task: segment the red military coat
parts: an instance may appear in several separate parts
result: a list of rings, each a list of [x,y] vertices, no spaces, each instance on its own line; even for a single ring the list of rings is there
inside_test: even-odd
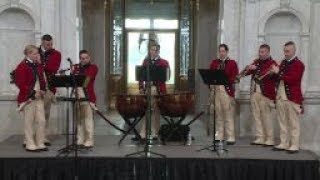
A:
[[[80,65],[76,66],[75,72],[80,75],[84,75],[90,78],[90,80],[88,84],[87,89],[84,90],[86,94],[86,95],[90,102],[95,103],[96,103],[96,95],[94,89],[94,84],[96,76],[98,72],[98,67],[94,64],[90,63],[86,65]]]
[[[303,99],[304,101],[301,88],[302,79],[305,68],[305,67],[302,61],[297,58],[299,57],[295,57],[295,58],[288,62],[285,60],[282,61],[280,65],[280,70],[278,80],[278,84],[282,79],[285,87],[285,91],[288,99],[289,100],[298,104],[302,105]]]
[[[166,92],[166,85],[164,81],[156,81],[158,82],[153,82],[156,86],[159,93],[162,94],[166,94],[167,90]],[[159,57],[160,58],[155,61],[155,66],[164,67],[170,68],[169,65],[168,61]],[[139,89],[145,89],[145,82],[141,82],[143,81],[139,82]],[[143,66],[147,66],[150,61],[150,59],[144,59],[143,64]]]
[[[40,89],[45,91],[46,87],[46,83],[44,77],[44,71],[42,65],[38,63],[33,63],[25,59],[16,67],[15,74],[16,84],[19,89],[19,93],[17,99],[18,104],[20,104],[26,101],[31,98],[31,99],[34,98],[35,92],[34,93],[34,88],[36,81],[36,73],[37,73],[33,68],[33,67],[37,69],[40,85]]]
[[[235,79],[237,75],[239,72],[237,64],[235,60],[230,60],[232,59],[227,58],[224,63],[225,63],[225,67],[224,70],[229,82],[228,85],[225,85],[226,93],[227,91],[228,95],[234,97],[235,95],[235,89],[234,85]],[[220,63],[221,60],[217,59],[213,59],[210,65],[210,69],[213,70],[218,70]]]
[[[40,46],[39,51],[39,52],[41,56],[41,60],[44,70],[46,74],[47,78],[50,78],[50,76],[55,75],[59,68],[60,68],[61,60],[61,53],[58,51],[54,49],[51,49],[44,52],[42,50]],[[54,93],[56,92],[56,88],[52,87],[50,87],[50,90]]]
[[[252,64],[257,66],[257,69],[255,70],[250,71],[245,75],[252,75],[252,79],[254,79],[255,76],[259,77],[264,75],[270,71],[271,66],[278,64],[271,58],[264,60],[258,60],[260,59],[255,60]],[[271,100],[275,100],[276,96],[276,90],[275,92],[276,87],[276,83],[274,80],[272,75],[268,75],[264,77],[259,84],[260,86],[261,91],[263,95]]]

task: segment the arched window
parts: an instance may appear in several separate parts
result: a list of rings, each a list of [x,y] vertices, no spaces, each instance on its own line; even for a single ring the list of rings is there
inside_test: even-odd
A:
[[[296,43],[297,47],[297,55],[300,56],[301,39],[300,34],[301,36],[302,26],[300,20],[294,14],[287,12],[281,12],[271,16],[267,21],[265,27],[265,41],[269,44],[271,45],[272,54],[273,58],[277,59],[278,60],[282,60],[283,58],[283,46],[285,42],[289,41],[293,41]]]

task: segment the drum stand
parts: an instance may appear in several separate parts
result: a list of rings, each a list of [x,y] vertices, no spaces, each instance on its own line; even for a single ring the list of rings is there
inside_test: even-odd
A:
[[[177,122],[174,122],[173,116],[168,118],[164,115],[161,116],[164,118],[168,125],[169,129],[167,133],[166,137],[163,138],[162,141],[163,144],[166,145],[166,143],[172,136],[175,131],[178,130],[179,127],[183,121],[186,117],[186,113],[185,115],[181,116]],[[204,114],[203,110],[202,112],[198,113],[195,117],[186,124],[185,125],[190,128],[190,125],[198,119]],[[186,144],[186,140],[185,143],[183,144]]]
[[[146,67],[146,74],[147,78],[146,85],[147,103],[148,105],[146,115],[146,122],[145,120],[146,125],[146,129],[145,133],[146,137],[146,141],[144,146],[144,150],[129,154],[126,155],[126,157],[134,156],[137,155],[141,155],[145,157],[151,157],[151,155],[159,156],[165,158],[166,156],[162,154],[157,153],[150,150],[150,149],[152,145],[151,126],[151,116],[152,112],[151,111],[152,107],[151,102],[151,88],[150,69],[150,64],[152,63],[148,63],[148,64]]]

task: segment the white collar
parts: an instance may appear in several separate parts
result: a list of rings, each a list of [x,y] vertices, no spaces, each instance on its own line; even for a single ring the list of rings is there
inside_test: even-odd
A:
[[[293,56],[293,57],[287,60],[288,61],[290,62],[291,61],[296,58],[296,55]]]
[[[30,62],[30,63],[34,63],[35,62],[31,59],[27,57],[26,56],[26,60]]]
[[[229,57],[228,56],[223,59],[220,58],[218,59],[224,61],[228,59]]]
[[[46,51],[43,47],[44,46],[40,46],[40,47],[43,52],[47,52]]]
[[[155,61],[161,58],[159,57],[161,56],[157,56],[153,59],[149,58],[152,60],[156,60]]]

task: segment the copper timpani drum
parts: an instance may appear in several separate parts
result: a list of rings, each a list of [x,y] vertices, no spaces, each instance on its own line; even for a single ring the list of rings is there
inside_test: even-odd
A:
[[[118,95],[116,99],[116,107],[119,113],[122,117],[130,119],[131,118],[135,118],[143,116],[145,114],[147,107],[147,100],[145,95]]]
[[[161,115],[171,117],[181,117],[186,116],[187,113],[193,108],[194,102],[194,93],[188,92],[181,92],[183,93],[176,94],[172,94],[162,95],[158,96],[158,104]]]

